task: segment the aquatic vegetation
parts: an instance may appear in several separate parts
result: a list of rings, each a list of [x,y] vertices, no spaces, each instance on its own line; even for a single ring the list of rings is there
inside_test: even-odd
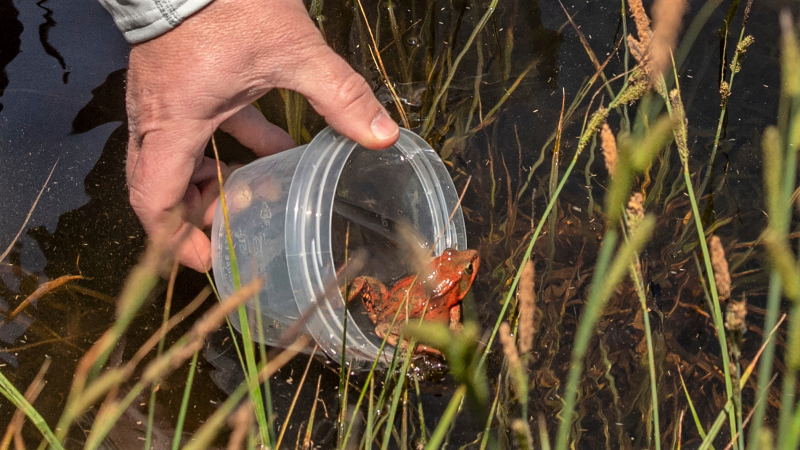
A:
[[[401,329],[409,345],[395,347],[391,361],[376,360],[364,374],[350,370],[347,347],[342,347],[337,369],[316,370],[313,355],[296,367],[287,409],[277,409],[270,378],[311,343],[301,331],[310,310],[286,334],[284,349],[269,349],[252,341],[265,324],[248,322],[242,304],[259,290],[251,283],[207,311],[187,332],[167,343],[168,332],[199,306],[210,290],[177,315],[164,308],[163,324],[128,362],[110,364],[111,355],[164,269],[172,274],[166,299],[169,306],[176,272],[164,244],[152,244],[118,300],[117,320],[81,360],[59,423],[53,428],[0,370],[0,392],[27,416],[52,448],[63,448],[68,434],[89,407],[99,408],[86,439],[86,448],[98,448],[117,420],[140,395],[149,391],[148,433],[152,428],[157,387],[176,368],[190,365],[171,447],[206,448],[220,443],[227,427],[230,447],[440,448],[453,442],[487,448],[682,448],[796,448],[800,439],[800,404],[796,400],[800,352],[800,267],[796,253],[797,153],[800,148],[800,48],[794,21],[786,11],[780,15],[782,70],[777,125],[766,127],[761,138],[763,177],[766,217],[744,220],[725,203],[726,187],[737,176],[714,164],[722,151],[740,143],[726,141],[727,120],[745,83],[736,76],[749,70],[745,55],[755,39],[745,33],[753,2],[731,2],[720,28],[721,54],[718,92],[713,90],[715,124],[701,149],[685,66],[693,41],[721,1],[709,1],[685,28],[687,2],[654,1],[649,16],[640,0],[614,3],[621,27],[603,61],[584,25],[592,19],[563,7],[565,27],[576,35],[592,73],[571,86],[576,89],[550,89],[549,134],[537,138],[522,123],[507,118],[538,106],[515,103],[517,95],[551,83],[556,71],[546,57],[521,50],[529,31],[559,42],[542,27],[519,29],[518,22],[532,12],[519,2],[452,5],[432,1],[408,6],[390,0],[376,4],[354,2],[351,60],[379,90],[383,86],[397,119],[420,133],[438,151],[462,191],[460,201],[483,267],[470,294],[463,298],[463,329],[402,314],[408,297],[382,318],[390,330]],[[238,308],[244,337],[230,336],[244,380],[197,430],[185,430],[199,351],[208,335]],[[282,92],[286,126],[298,141],[309,139],[317,123],[301,97]],[[332,6],[314,1],[310,12],[328,38],[338,31],[322,14]],[[435,360],[413,357],[418,344],[440,350],[448,366],[445,376]],[[740,220],[758,237],[739,238],[727,230]],[[359,261],[350,258],[345,279],[359,275]],[[322,402],[325,390],[334,391],[335,404]],[[323,374],[336,370],[335,381],[323,383]],[[318,430],[332,423],[324,444]],[[381,353],[392,343],[382,336]],[[192,440],[182,440],[182,431],[191,431]]]

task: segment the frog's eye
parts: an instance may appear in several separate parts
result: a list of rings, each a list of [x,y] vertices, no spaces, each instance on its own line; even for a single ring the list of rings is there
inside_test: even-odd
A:
[[[465,268],[463,272],[468,275],[471,275],[473,272],[473,264],[471,263],[470,262],[466,268]]]

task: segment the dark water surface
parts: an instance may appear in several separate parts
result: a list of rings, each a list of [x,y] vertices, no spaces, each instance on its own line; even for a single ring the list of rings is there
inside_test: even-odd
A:
[[[111,217],[131,219],[122,210],[124,177],[119,172],[123,165],[126,133],[123,126],[125,120],[123,72],[126,65],[128,47],[99,3],[90,0],[65,3],[42,1],[38,3],[2,1],[3,31],[16,30],[16,35],[3,40],[0,70],[8,81],[7,85],[0,81],[0,189],[4,193],[0,232],[6,246],[17,232],[52,167],[59,161],[47,191],[42,197],[18,246],[22,267],[29,271],[46,272],[46,266],[69,264],[73,274],[77,267],[75,261],[58,261],[59,258],[75,258],[74,249],[69,256],[65,251],[67,247],[86,247],[83,252],[108,255],[108,259],[102,271],[110,274],[119,271],[118,258],[128,259],[129,248],[116,250],[110,242],[100,243],[99,234],[111,240],[112,229],[119,226]],[[113,236],[114,241],[128,239],[122,232]],[[66,224],[59,227],[59,222],[73,222],[68,232]],[[136,226],[128,229],[135,239]],[[89,240],[101,246],[88,246]]]
[[[0,327],[0,368],[23,391],[47,355],[56,362],[36,406],[53,425],[63,404],[76,362],[114,318],[113,298],[144,247],[144,235],[127,202],[124,178],[125,123],[124,76],[128,46],[96,0],[0,1],[0,251],[12,241],[52,167],[58,162],[51,180],[11,255],[0,263],[0,311],[12,309],[40,283],[68,274],[87,277],[75,283],[84,290],[66,289],[45,298],[13,322]],[[447,159],[459,189],[470,175],[474,176],[464,202],[471,247],[480,249],[484,261],[474,291],[472,312],[486,329],[493,325],[500,309],[499,283],[508,272],[506,262],[529,226],[533,193],[537,221],[545,207],[552,145],[519,206],[518,227],[510,232],[496,227],[507,218],[508,182],[513,193],[529,176],[528,172],[558,121],[563,91],[567,105],[594,69],[558,1],[503,2],[484,37],[482,66],[473,50],[467,54],[447,101],[456,109],[470,100],[475,77],[480,75],[484,115],[529,64],[537,63],[504,106],[496,123],[450,153]],[[756,0],[746,30],[756,38],[735,81],[725,132],[713,172],[710,218],[730,218],[719,233],[728,246],[755,240],[764,225],[759,141],[765,125],[775,123],[779,83],[777,12],[786,4],[800,14],[796,1]],[[569,179],[553,237],[556,248],[551,282],[539,294],[550,299],[561,298],[564,280],[584,280],[575,291],[585,290],[601,231],[592,209],[602,200],[606,179],[599,148],[592,147],[597,154],[589,165],[587,150]],[[723,1],[700,33],[681,72],[682,95],[688,112],[695,189],[705,173],[719,113],[720,40],[717,33],[730,2]],[[436,36],[421,30],[410,6],[394,6],[405,32],[402,46],[387,46],[382,55],[416,126],[426,93],[425,48],[444,49],[447,28],[461,22],[457,43],[463,44],[485,6],[441,2]],[[681,272],[696,270],[680,233],[687,205],[671,199],[674,208],[656,204],[660,228],[646,253],[659,306],[668,312],[680,302],[703,304],[693,281],[684,286]],[[555,345],[540,351],[534,373],[539,388],[532,395],[552,425],[560,404],[557,388],[547,389],[552,375],[563,380],[579,301],[558,301],[558,307],[542,306],[546,320],[565,324],[562,337],[544,325],[541,340]],[[618,389],[633,397],[623,399],[624,423],[616,424],[634,448],[646,445],[642,416],[636,412],[638,383],[646,382],[629,337],[635,333],[624,311],[601,325],[605,345],[622,342],[616,361],[628,377],[619,377]],[[237,364],[221,343],[208,350],[195,381],[197,406],[190,411],[189,429],[209,415],[238,379]],[[350,9],[325,2],[326,39],[372,83],[390,111],[395,112],[357,35],[359,19]],[[604,60],[620,38],[619,1],[586,1],[564,2],[600,60]],[[686,314],[661,324],[667,352],[703,368],[705,354],[718,355],[715,335],[701,315]],[[329,363],[314,362],[307,386],[320,378],[325,417],[318,412],[316,443],[330,445],[336,411],[338,376]],[[122,354],[128,357],[159,325],[162,312],[163,285],[126,338]],[[307,360],[300,356],[274,378],[277,421],[282,421]],[[763,306],[766,289],[760,254],[745,260],[737,270],[749,274],[735,281],[755,308]],[[447,377],[443,382],[424,382],[421,387],[428,426],[433,428],[456,385]],[[180,370],[162,384],[159,399],[168,429],[178,408],[186,371]],[[185,271],[178,277],[174,310],[185,304],[203,285],[205,277]],[[586,435],[601,438],[602,422],[589,416],[609,408],[606,398],[597,395],[599,405],[586,401]],[[462,415],[450,440],[461,445],[474,441],[479,424]],[[563,137],[562,171],[572,156],[585,108]],[[307,387],[286,442],[292,442],[314,399]],[[489,36],[505,39],[508,26],[514,28],[514,51],[504,55]],[[286,122],[271,93],[267,115],[278,124]],[[386,6],[364,2],[372,22]],[[13,413],[8,402],[0,398],[0,424]],[[489,376],[499,374],[500,356],[490,357]],[[438,148],[453,134],[436,135],[441,123],[430,138]],[[623,61],[615,56],[606,73],[618,75]],[[307,118],[312,135],[324,125],[318,117]],[[384,43],[392,41],[386,19],[382,16]],[[691,1],[690,21],[705,2]],[[760,327],[761,316],[751,310],[753,331]],[[677,155],[672,151],[670,174],[676,174]],[[544,243],[536,248],[539,256],[551,254]],[[734,21],[733,32],[739,35],[741,10]],[[721,394],[713,385],[706,394],[710,398]],[[757,347],[761,336],[755,334],[748,347]],[[36,431],[25,428],[33,443]],[[491,162],[495,181],[486,173]],[[425,2],[409,2],[423,9]]]

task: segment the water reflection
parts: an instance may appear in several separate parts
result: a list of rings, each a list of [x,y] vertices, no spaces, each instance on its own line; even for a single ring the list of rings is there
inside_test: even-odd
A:
[[[46,12],[43,14],[44,22],[39,25],[39,38],[42,46],[46,53],[56,59],[63,71],[63,83],[67,84],[69,75],[72,70],[67,65],[64,59],[60,53],[49,41],[49,31],[57,24],[53,18],[53,10],[43,5],[49,0],[40,0],[35,4]]]
[[[113,296],[143,246],[143,235],[126,201],[123,166],[126,135],[123,72],[127,47],[106,13],[95,0],[80,0],[68,3],[0,1],[0,188],[3,213],[0,219],[0,246],[4,251],[19,228],[56,159],[59,164],[30,221],[8,258],[0,263],[0,308],[5,316],[44,283],[64,275],[85,275],[83,280],[73,281],[39,298],[14,319],[0,324],[0,357],[5,375],[22,388],[30,382],[47,354],[59,371],[47,374],[47,387],[35,404],[49,423],[54,423],[60,413],[71,378],[76,362],[114,319]],[[0,422],[7,423],[13,410],[4,399],[0,400]],[[30,443],[39,438],[32,432]]]
[[[21,41],[20,39],[23,29],[22,23],[18,20],[19,12],[13,4],[13,0],[0,0],[0,99],[9,82],[5,67],[19,54]],[[0,113],[3,109],[3,103],[0,101]]]
[[[47,260],[44,270],[45,275],[52,279],[69,273],[81,273],[87,278],[82,284],[110,295],[116,295],[120,287],[121,281],[135,263],[144,245],[144,236],[135,214],[129,206],[124,169],[127,140],[127,123],[125,112],[124,69],[110,73],[103,84],[92,90],[92,98],[78,113],[72,122],[72,134],[85,133],[107,123],[122,122],[112,132],[106,141],[99,159],[84,180],[84,190],[90,200],[81,207],[62,214],[53,233],[48,232],[47,227],[39,226],[29,231],[28,235],[34,239]]]

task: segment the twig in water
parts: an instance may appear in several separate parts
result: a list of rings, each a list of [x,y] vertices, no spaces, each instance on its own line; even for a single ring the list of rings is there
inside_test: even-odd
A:
[[[5,251],[0,256],[0,262],[2,262],[12,249],[14,245],[24,230],[28,223],[38,203],[50,180],[58,163],[58,159],[50,171],[50,172],[45,182],[30,209],[23,223],[18,232],[12,240]]]
[[[49,281],[41,285],[16,308],[10,313],[6,319],[0,321],[0,325],[11,321],[27,307],[33,302],[37,300],[46,294],[57,289],[67,283],[71,281],[84,279],[84,277],[79,275],[65,275],[53,280]]]

